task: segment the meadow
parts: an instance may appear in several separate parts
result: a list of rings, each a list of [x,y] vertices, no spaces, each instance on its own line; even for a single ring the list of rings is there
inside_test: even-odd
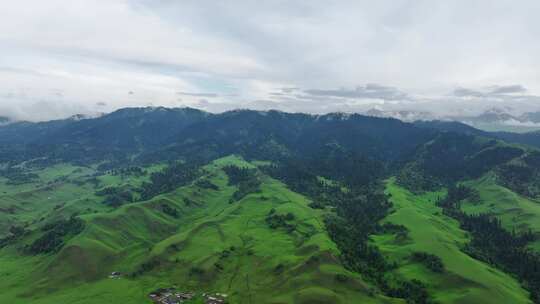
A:
[[[388,259],[395,262],[398,267],[391,275],[412,279],[416,279],[424,283],[435,300],[441,303],[508,303],[529,303],[528,294],[520,285],[516,279],[486,264],[472,258],[461,250],[469,240],[468,234],[459,228],[459,224],[453,219],[442,214],[442,209],[436,206],[436,201],[445,195],[444,191],[415,194],[397,185],[394,179],[389,179],[386,185],[386,192],[390,195],[394,210],[384,221],[398,225],[402,225],[408,229],[407,238],[398,239],[393,235],[387,234],[372,236],[373,241]],[[444,265],[444,272],[438,273],[430,270],[421,263],[413,261],[410,256],[415,252],[424,252],[438,256]]]
[[[338,251],[324,229],[323,217],[327,210],[318,210],[308,207],[309,201],[304,197],[287,189],[282,183],[261,174],[260,190],[234,202],[230,200],[237,187],[229,185],[227,175],[222,171],[223,166],[257,167],[237,157],[232,156],[217,160],[204,167],[204,179],[217,186],[217,190],[200,187],[196,182],[146,201],[131,203],[115,208],[103,205],[94,192],[106,185],[140,184],[146,177],[124,178],[107,174],[96,177],[99,182],[89,183],[95,170],[65,166],[49,169],[40,173],[40,185],[26,185],[24,189],[6,189],[2,202],[3,207],[25,201],[31,211],[19,210],[10,216],[10,223],[30,222],[29,227],[39,227],[39,217],[59,217],[78,212],[86,224],[82,233],[68,240],[62,250],[56,254],[29,255],[20,253],[20,248],[11,245],[0,250],[0,303],[149,303],[148,294],[158,288],[172,287],[199,292],[217,292],[229,294],[230,303],[352,303],[390,303],[390,300],[373,292],[372,287],[357,274],[348,271],[340,264]],[[292,214],[294,231],[269,227],[266,218],[270,212],[281,215]],[[173,217],[163,212],[164,204],[177,210],[179,216]],[[109,279],[109,274],[115,271],[123,273],[119,279]],[[36,237],[30,235],[23,242],[28,243]],[[48,189],[48,183],[56,181],[53,188]]]

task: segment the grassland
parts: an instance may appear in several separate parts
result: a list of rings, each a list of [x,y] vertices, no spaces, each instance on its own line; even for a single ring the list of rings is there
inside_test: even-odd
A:
[[[409,232],[407,240],[397,239],[392,235],[376,235],[372,237],[373,241],[390,260],[396,262],[398,266],[393,275],[410,279],[417,279],[426,284],[430,293],[436,301],[443,303],[529,303],[527,292],[521,288],[518,282],[508,275],[470,257],[460,250],[468,240],[468,236],[466,232],[460,229],[456,221],[442,214],[442,210],[435,205],[435,201],[445,193],[439,192],[431,192],[420,195],[416,195],[396,185],[394,180],[388,180],[386,190],[391,196],[395,211],[383,221],[405,226]],[[436,255],[441,258],[445,268],[445,272],[439,273],[433,272],[421,264],[412,261],[409,256],[416,251],[425,252]]]
[[[81,214],[101,212],[107,212],[112,209],[101,203],[103,199],[95,195],[95,191],[103,187],[118,186],[125,184],[139,185],[148,179],[148,176],[128,177],[104,173],[96,176],[96,171],[94,167],[80,167],[67,164],[62,164],[42,169],[30,171],[40,177],[34,182],[18,185],[9,185],[6,179],[0,178],[0,237],[4,236],[11,225],[22,225],[32,228],[39,226],[45,219],[52,220],[74,214]],[[161,169],[162,165],[145,168],[149,173]]]
[[[146,201],[126,204],[116,209],[102,204],[103,198],[95,195],[97,190],[112,186],[138,186],[148,179],[148,175],[136,177],[99,173],[92,167],[77,167],[64,164],[33,172],[41,177],[36,182],[20,185],[9,185],[0,180],[0,232],[6,232],[11,225],[24,225],[33,232],[17,244],[0,249],[0,303],[151,303],[146,295],[158,288],[174,286],[181,290],[228,293],[233,303],[401,303],[382,296],[359,276],[344,269],[338,259],[339,252],[326,233],[323,223],[324,210],[310,208],[308,199],[287,189],[282,183],[261,174],[260,191],[248,195],[239,201],[231,202],[231,198],[237,187],[228,185],[228,178],[222,168],[229,165],[257,168],[258,162],[249,163],[237,157],[231,156],[217,160],[206,166],[202,178],[219,187],[213,190],[194,183]],[[470,238],[453,219],[444,216],[434,202],[445,192],[431,192],[416,196],[389,180],[386,185],[395,209],[384,221],[405,226],[408,230],[407,239],[398,239],[392,234],[373,235],[372,240],[389,260],[398,266],[389,276],[420,280],[425,283],[434,299],[441,303],[528,303],[528,296],[515,279],[483,263],[473,259],[460,250]],[[496,184],[490,176],[467,183],[480,191],[480,201],[464,203],[463,208],[468,213],[488,212],[500,217],[508,229],[540,229],[537,219],[540,214],[537,202],[522,197]],[[21,252],[21,246],[30,242],[40,234],[39,227],[49,221],[78,214],[87,224],[82,233],[69,240],[59,253],[33,256]],[[410,255],[418,250],[440,256],[446,269],[443,273],[436,273],[411,260]],[[272,209],[277,214],[293,214],[294,231],[269,226],[265,219]],[[164,204],[179,211],[177,218],[163,212]],[[117,270],[125,274],[119,279],[109,279],[108,274]],[[162,169],[162,164],[146,168],[150,172]]]
[[[477,190],[479,195],[479,199],[474,201],[465,201],[462,205],[462,210],[467,213],[474,214],[486,213],[495,216],[501,220],[503,225],[508,231],[525,232],[530,230],[540,236],[540,202],[520,195],[504,187],[497,184],[493,174],[488,174],[477,180],[465,182],[466,185]],[[540,253],[540,241],[536,241],[530,246]]]
[[[310,209],[306,198],[287,189],[283,184],[263,175],[259,192],[250,194],[239,201],[230,203],[230,199],[236,188],[228,184],[227,175],[220,169],[226,165],[255,167],[237,157],[228,157],[216,161],[205,167],[204,178],[218,186],[218,190],[202,188],[195,183],[156,197],[148,201],[127,204],[115,209],[104,206],[94,194],[96,190],[108,185],[139,184],[144,178],[123,178],[106,174],[98,177],[97,185],[90,182],[93,168],[79,169],[65,165],[51,171],[43,170],[39,184],[21,186],[20,190],[2,185],[4,192],[2,206],[13,206],[26,201],[27,207],[7,216],[11,222],[28,222],[30,228],[39,226],[39,217],[67,216],[73,212],[79,212],[86,225],[83,232],[70,240],[58,254],[33,256],[21,253],[19,246],[9,246],[0,250],[0,303],[148,303],[147,294],[158,288],[175,286],[179,289],[227,293],[233,303],[394,303],[379,295],[357,275],[344,269],[337,258],[338,251],[325,232],[321,219],[326,211]],[[270,228],[265,219],[273,208],[277,214],[293,214],[294,231]],[[179,210],[178,218],[165,214],[162,210],[164,204]],[[119,279],[107,278],[113,270],[127,274]],[[58,181],[51,190],[47,188],[49,181]],[[53,202],[66,202],[59,208]]]

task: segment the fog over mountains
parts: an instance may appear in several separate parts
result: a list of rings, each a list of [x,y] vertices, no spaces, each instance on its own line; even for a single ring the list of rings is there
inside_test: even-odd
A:
[[[377,117],[390,117],[399,119],[406,122],[423,121],[432,121],[436,120],[447,121],[458,121],[472,126],[482,130],[491,131],[510,131],[519,132],[534,131],[540,129],[540,112],[526,112],[519,114],[512,114],[511,109],[497,108],[492,108],[480,113],[476,115],[439,115],[432,112],[424,111],[405,110],[387,111],[374,108],[362,113],[366,115]]]
[[[240,108],[323,114],[333,112],[361,113],[369,110],[431,112],[435,117],[456,116],[478,116],[490,108],[512,106],[512,116],[539,111],[540,87],[537,73],[540,61],[535,55],[540,48],[537,37],[539,3],[526,0],[521,6],[507,1],[453,1],[449,3],[418,1],[389,1],[375,5],[370,1],[346,1],[330,4],[320,1],[301,2],[285,5],[281,2],[261,3],[199,1],[195,2],[128,0],[115,1],[95,0],[21,2],[3,1],[0,5],[0,44],[0,115],[19,120],[39,121],[64,118],[77,114],[109,113],[121,108],[155,106],[197,108],[215,113]]]
[[[447,114],[428,111],[409,109],[386,109],[380,106],[375,106],[367,110],[360,110],[354,113],[374,117],[378,117],[395,118],[405,122],[428,121],[442,121],[451,122],[453,121],[463,123],[484,131],[528,132],[533,131],[540,130],[540,111],[522,112],[516,111],[509,107],[493,107],[474,114]],[[76,121],[79,120],[99,117],[108,113],[94,112],[89,114],[75,114],[68,117],[60,117],[60,119],[64,119]],[[0,116],[0,126],[20,121],[27,121],[24,119],[18,119],[8,115]],[[271,110],[274,108],[264,109],[262,111]],[[346,111],[336,111],[346,113]]]

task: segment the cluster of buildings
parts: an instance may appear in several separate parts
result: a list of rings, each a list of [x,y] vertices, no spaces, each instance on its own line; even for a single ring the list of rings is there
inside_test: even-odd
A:
[[[173,288],[167,288],[165,289],[159,289],[149,294],[149,298],[156,304],[179,304],[184,303],[194,298],[197,295],[193,292],[182,292],[178,291]],[[227,294],[222,294],[218,293],[212,294],[203,293],[202,296],[206,304],[224,304],[228,302],[226,302]]]
[[[191,292],[179,292],[171,288],[167,289],[159,289],[149,294],[150,299],[157,304],[178,304],[183,303],[192,299],[196,295]]]
[[[203,298],[205,299],[205,303],[208,304],[222,304],[226,303],[227,294],[222,294],[218,293],[214,294],[204,294],[203,292]]]

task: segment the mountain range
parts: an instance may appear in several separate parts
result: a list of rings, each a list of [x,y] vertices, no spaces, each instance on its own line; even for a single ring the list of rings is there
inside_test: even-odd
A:
[[[402,120],[407,122],[440,120],[445,121],[454,121],[461,122],[486,131],[499,131],[520,132],[520,133],[540,130],[540,112],[525,112],[517,115],[506,109],[500,108],[492,108],[488,109],[483,112],[476,115],[469,115],[437,114],[427,111],[400,110],[396,111],[379,110],[374,108],[362,113],[366,115],[377,117],[390,117]]]
[[[540,303],[540,133],[488,132],[460,122],[442,120],[405,122],[400,119],[341,113],[318,115],[272,111],[238,110],[215,114],[189,108],[125,108],[97,117],[78,117],[46,122],[11,122],[0,127],[0,277],[0,303],[298,303],[485,303]]]

